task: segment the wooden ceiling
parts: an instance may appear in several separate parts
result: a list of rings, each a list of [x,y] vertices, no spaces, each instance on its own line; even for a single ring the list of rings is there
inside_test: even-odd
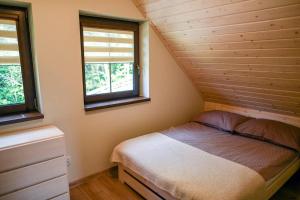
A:
[[[188,74],[203,95],[206,101],[221,103],[292,115],[300,116],[300,0],[132,0],[139,9],[151,22],[178,63]]]

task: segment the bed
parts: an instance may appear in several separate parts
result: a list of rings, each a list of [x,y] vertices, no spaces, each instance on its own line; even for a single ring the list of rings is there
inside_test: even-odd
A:
[[[269,199],[300,167],[299,151],[300,141],[299,128],[285,124],[268,120],[253,119],[232,113],[220,111],[213,111],[202,114],[192,122],[163,131],[145,135],[125,141],[115,147],[112,156],[112,161],[118,163],[120,181],[127,184],[147,199],[180,199],[187,200],[192,199],[196,200],[201,199]]]

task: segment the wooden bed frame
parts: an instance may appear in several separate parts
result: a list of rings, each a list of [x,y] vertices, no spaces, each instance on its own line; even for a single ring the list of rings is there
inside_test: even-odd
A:
[[[163,190],[160,189],[153,184],[134,172],[128,168],[119,163],[118,166],[118,177],[121,182],[128,185],[129,186],[138,193],[146,199],[149,200],[164,200],[162,199],[169,200],[177,200],[168,193]]]
[[[123,183],[128,185],[137,192],[141,195],[148,200],[163,200],[161,199],[170,200],[174,200],[177,199],[165,191],[160,189],[156,186],[150,182],[144,179],[141,175],[137,174],[131,170],[119,163],[118,166],[119,180]],[[221,110],[233,112],[253,117],[271,119],[288,123],[298,126],[300,126],[300,122],[299,118],[292,117],[273,113],[244,108],[209,102],[205,102],[205,106],[204,110]],[[283,186],[285,182],[297,172],[300,168],[300,159],[293,162],[284,170],[268,182],[266,184],[266,191],[263,199],[266,200],[270,198]]]
[[[118,165],[118,176],[120,181],[124,184],[126,184],[146,199],[149,200],[176,200],[176,198],[172,196],[167,192],[159,188],[150,182],[145,179],[140,175],[134,172],[120,163]],[[300,169],[300,159],[297,159],[292,163],[283,171],[274,178],[267,186],[265,194],[263,199],[266,200],[270,199],[286,182],[290,178]]]

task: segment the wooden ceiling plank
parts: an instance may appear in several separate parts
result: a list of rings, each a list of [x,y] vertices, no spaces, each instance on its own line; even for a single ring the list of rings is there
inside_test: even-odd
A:
[[[275,87],[279,84],[278,88],[283,87],[287,87],[294,90],[291,91],[300,91],[300,79],[284,79],[280,77],[281,78],[262,77],[248,76],[244,76],[240,74],[238,75],[232,75],[228,74],[224,75],[225,74],[220,75],[216,75],[212,74],[209,76],[205,75],[201,77],[201,74],[197,74],[197,80],[202,81],[206,81],[207,83],[207,80],[219,82],[218,81],[234,82],[238,83],[242,82],[251,84],[255,84],[258,86],[262,85],[263,86],[267,85],[271,87]]]
[[[288,80],[299,80],[300,75],[300,71],[299,73],[291,72],[277,72],[271,71],[267,72],[265,71],[261,72],[246,70],[224,70],[204,69],[196,69],[192,71],[198,76],[202,77],[205,76],[217,75],[239,76],[249,77],[264,78],[274,78]]]
[[[183,22],[189,20],[195,20],[211,18],[216,17],[221,17],[236,14],[246,13],[256,11],[264,10],[272,8],[276,8],[285,6],[294,5],[300,2],[297,0],[284,0],[286,1],[278,0],[267,1],[259,0],[252,0],[248,1],[234,2],[234,3],[206,9],[195,10],[194,12],[186,12],[178,14],[175,15],[171,17],[153,18],[154,24],[158,26],[165,24],[175,24],[179,22]],[[151,13],[149,13],[150,18],[151,17]]]
[[[236,14],[219,17],[215,17],[203,19],[189,20],[172,24],[168,24],[156,25],[155,21],[152,22],[158,27],[161,33],[170,32],[175,32],[187,30],[193,30],[203,28],[214,27],[218,27],[228,25],[235,25],[247,23],[252,23],[261,21],[281,19],[284,18],[295,17],[299,16],[300,4],[292,5],[264,10],[255,11],[251,12]]]
[[[213,82],[220,83],[226,85],[238,85],[250,87],[263,88],[273,89],[284,90],[294,92],[299,92],[300,90],[300,80],[288,80],[276,79],[256,78],[250,77],[252,78],[246,77],[225,76],[220,76],[212,75],[214,76],[204,77],[197,77],[196,82],[197,83],[203,83],[201,82],[210,83],[215,83]]]
[[[192,70],[198,70],[196,69],[205,70],[235,70],[240,71],[238,70],[245,71],[252,71],[269,73],[270,72],[290,73],[300,73],[300,66],[298,65],[276,65],[256,64],[239,64],[211,63],[206,63],[199,65],[198,64],[194,63],[187,62],[182,64],[186,65]]]
[[[261,58],[253,57],[213,57],[215,58],[207,57],[202,57],[200,58],[176,58],[179,60],[183,61],[187,61],[199,64],[206,63],[218,63],[237,64],[266,64],[270,65],[274,64],[281,65],[300,65],[300,58],[294,57],[285,57],[281,58],[275,57],[259,57]]]
[[[240,96],[238,95],[254,97],[259,99],[259,98],[276,100],[286,102],[291,102],[295,103],[299,105],[300,101],[300,94],[299,97],[287,96],[288,94],[283,93],[279,95],[277,94],[263,93],[259,90],[254,90],[250,92],[243,90],[239,90],[232,88],[233,89],[224,88],[220,88],[205,86],[199,86],[200,91],[204,93],[210,93],[224,95]]]
[[[298,102],[292,102],[282,101],[275,99],[262,98],[260,97],[247,96],[239,94],[224,93],[220,94],[221,93],[208,92],[204,92],[203,95],[207,98],[223,98],[239,100],[244,101],[248,101],[264,103],[274,105],[274,107],[279,106],[277,107],[281,107],[285,109],[293,108],[298,110],[299,113],[300,109],[300,103]]]
[[[201,92],[201,88],[206,87],[214,88],[219,90],[226,89],[237,91],[243,91],[247,92],[256,93],[261,94],[259,93],[264,93],[272,95],[277,95],[291,97],[300,98],[300,91],[293,92],[295,91],[280,90],[277,88],[274,89],[270,88],[262,88],[254,87],[243,85],[232,85],[220,83],[199,82],[198,82],[198,87],[200,90]]]
[[[179,3],[175,6],[170,7],[162,10],[155,10],[151,12],[147,12],[147,15],[153,20],[157,18],[168,17],[168,16],[173,17],[171,16],[177,15],[181,13],[185,13],[204,9],[217,7],[225,5],[230,4],[230,5],[237,2],[246,1],[244,0],[213,0],[215,1],[207,0],[199,0],[193,1],[195,0],[189,0],[191,1],[187,1],[184,3]]]
[[[291,28],[300,27],[300,16],[295,16],[297,17],[292,17],[280,19],[262,21],[232,25],[219,26],[217,27],[202,28],[198,30],[197,29],[193,30],[185,30],[178,32],[166,32],[162,35],[168,39],[185,38],[204,36],[218,35],[233,34],[239,34],[247,32],[267,31],[276,30],[287,29]]]
[[[174,44],[183,44],[193,42],[194,44],[209,43],[218,43],[233,42],[254,41],[267,40],[288,39],[295,39],[295,38],[299,39],[300,37],[300,28],[294,28],[290,29],[276,30],[271,31],[267,31],[249,32],[241,34],[231,34],[212,36],[214,35],[208,36],[204,36],[185,38],[179,38],[176,40],[167,40]]]
[[[284,48],[280,49],[264,49],[244,50],[204,50],[184,51],[174,51],[175,55],[178,57],[300,57],[300,48]]]
[[[292,48],[299,48],[300,46],[300,38],[292,38],[290,39],[282,39],[268,40],[248,41],[234,42],[212,43],[206,43],[196,44],[192,43],[178,44],[170,45],[170,48],[179,51],[204,50],[236,50],[257,49],[271,49]]]

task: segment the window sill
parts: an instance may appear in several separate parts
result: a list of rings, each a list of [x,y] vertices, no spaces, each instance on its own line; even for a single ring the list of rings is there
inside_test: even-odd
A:
[[[44,115],[38,112],[30,112],[28,113],[23,113],[10,115],[4,116],[0,116],[0,126],[5,125],[16,123],[18,123],[33,120],[39,119],[43,119],[44,117]]]
[[[133,97],[135,98],[131,98],[115,100],[103,102],[94,103],[86,104],[85,107],[85,111],[90,111],[98,109],[102,109],[119,106],[132,104],[137,103],[150,101],[152,99],[145,97]]]

